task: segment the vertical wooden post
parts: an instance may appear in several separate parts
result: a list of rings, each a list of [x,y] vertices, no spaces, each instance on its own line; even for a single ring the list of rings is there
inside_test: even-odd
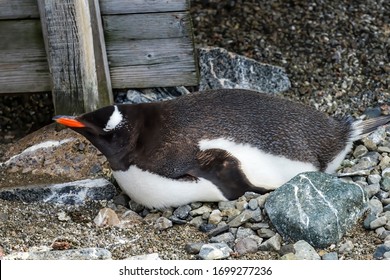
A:
[[[62,114],[75,115],[94,110],[113,103],[112,91],[107,59],[102,25],[99,4],[99,0],[38,0],[39,9],[48,61],[52,80],[52,91],[56,114]]]

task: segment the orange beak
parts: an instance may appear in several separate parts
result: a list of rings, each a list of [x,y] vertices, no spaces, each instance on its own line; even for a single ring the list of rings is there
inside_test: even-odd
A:
[[[60,124],[64,125],[68,127],[75,128],[82,128],[86,126],[81,122],[75,119],[74,117],[70,116],[56,116],[52,118],[54,119],[53,120]]]

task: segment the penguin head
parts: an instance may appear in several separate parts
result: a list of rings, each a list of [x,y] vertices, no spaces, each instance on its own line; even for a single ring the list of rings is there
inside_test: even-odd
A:
[[[109,161],[112,158],[124,153],[128,149],[130,148],[129,143],[131,140],[131,135],[134,125],[127,119],[127,115],[123,113],[121,106],[113,105],[105,107],[99,109],[76,117],[60,115],[53,118],[56,122],[66,126],[79,133],[89,140],[92,144],[106,156]]]

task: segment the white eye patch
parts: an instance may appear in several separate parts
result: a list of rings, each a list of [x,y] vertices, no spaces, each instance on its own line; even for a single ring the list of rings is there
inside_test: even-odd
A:
[[[114,111],[110,117],[104,129],[102,130],[106,131],[110,131],[116,128],[122,122],[123,118],[123,116],[120,111],[119,111],[117,106],[114,106]]]

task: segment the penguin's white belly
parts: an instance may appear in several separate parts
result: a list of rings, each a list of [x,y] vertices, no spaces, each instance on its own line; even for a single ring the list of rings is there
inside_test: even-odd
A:
[[[126,171],[113,171],[113,175],[124,192],[125,192],[134,200],[150,208],[163,208],[173,206],[178,206],[197,201],[220,201],[227,200],[221,191],[211,182],[203,178],[196,181],[186,181],[170,179],[141,169],[134,165]],[[313,164],[291,160],[284,157],[269,154],[247,144],[238,144],[232,141],[220,138],[222,139],[204,140],[199,142],[199,150],[218,149],[225,150],[239,160],[241,169],[251,183],[255,186],[271,190],[275,189],[288,181],[293,177],[301,172],[318,170]]]
[[[261,187],[270,190],[276,189],[296,175],[302,172],[311,171],[317,171],[318,169],[311,163],[292,160],[282,156],[270,154],[248,144],[241,144],[222,138],[207,140],[209,139],[199,141],[199,146],[200,150],[217,149],[221,149],[226,151],[239,160],[241,168],[246,177],[254,186]]]
[[[141,169],[134,165],[126,171],[113,171],[114,176],[122,190],[129,195],[131,199],[150,208],[157,208],[159,209],[172,206],[178,206],[198,201],[220,201],[227,200],[216,186],[206,179],[202,178],[196,181],[189,181],[175,180],[158,175]]]

